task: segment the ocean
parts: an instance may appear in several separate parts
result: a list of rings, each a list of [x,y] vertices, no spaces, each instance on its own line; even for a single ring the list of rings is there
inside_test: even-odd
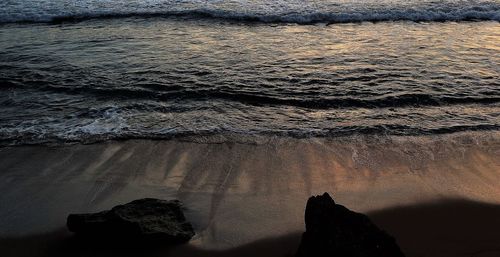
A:
[[[264,135],[304,138],[367,135],[432,135],[478,131],[499,131],[500,124],[500,2],[479,0],[412,1],[304,0],[268,1],[260,0],[206,1],[196,0],[2,0],[0,7],[0,145],[90,143],[113,139],[156,139],[214,135],[232,140]]]

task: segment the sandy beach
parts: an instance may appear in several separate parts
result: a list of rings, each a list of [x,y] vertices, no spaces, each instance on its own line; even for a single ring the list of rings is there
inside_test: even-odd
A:
[[[187,246],[139,251],[144,256],[292,256],[295,251],[304,228],[303,215],[306,200],[311,195],[330,192],[337,202],[355,211],[366,213],[382,228],[394,236],[407,256],[498,256],[500,249],[500,140],[498,133],[473,134],[469,133],[437,136],[403,137],[364,137],[296,139],[272,137],[249,141],[223,141],[212,138],[197,139],[112,141],[87,145],[5,147],[0,149],[0,250],[3,256],[87,256],[134,255],[135,251],[103,247],[90,248],[79,244],[64,227],[67,214],[103,210],[134,199],[145,197],[168,199],[179,199],[184,202],[186,216],[193,224],[197,234]]]

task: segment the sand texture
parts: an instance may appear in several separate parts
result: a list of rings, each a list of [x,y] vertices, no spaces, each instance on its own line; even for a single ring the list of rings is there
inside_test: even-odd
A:
[[[377,225],[394,236],[407,256],[482,256],[500,256],[500,137],[498,133],[492,133],[410,137],[369,137],[293,139],[289,138],[266,138],[250,142],[207,140],[143,140],[117,141],[86,145],[0,147],[0,256],[257,256],[291,256],[295,251],[304,227],[303,215],[306,201],[309,196],[327,191],[340,203],[355,211],[367,213]],[[154,249],[118,249],[98,246],[90,247],[77,242],[64,227],[67,214],[102,210],[143,197],[181,200],[185,205],[186,218],[192,222],[197,235],[185,246]]]

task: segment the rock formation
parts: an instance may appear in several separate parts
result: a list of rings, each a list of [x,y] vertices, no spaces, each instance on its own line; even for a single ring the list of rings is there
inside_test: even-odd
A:
[[[306,231],[303,235],[296,257],[404,257],[404,255],[395,241],[395,239],[380,229],[370,221],[368,217],[362,214],[354,212],[341,205],[336,204],[327,192],[320,196],[314,196],[308,199],[305,214]]]
[[[180,243],[188,241],[195,235],[191,224],[187,222],[181,209],[181,204],[178,200],[170,201],[148,198],[136,200],[126,204],[114,207],[110,210],[88,214],[70,214],[67,219],[67,226],[70,231],[74,232],[79,236],[92,239],[97,238],[126,240],[130,239],[135,240],[140,240],[144,239],[148,241],[155,240],[160,240],[166,243]]]

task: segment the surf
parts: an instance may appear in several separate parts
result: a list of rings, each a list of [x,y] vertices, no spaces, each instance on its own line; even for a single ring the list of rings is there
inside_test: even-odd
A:
[[[148,18],[155,17],[183,17],[189,19],[225,20],[238,22],[281,23],[296,23],[300,24],[325,23],[373,22],[396,21],[432,22],[461,21],[500,21],[500,3],[493,1],[458,1],[454,0],[442,1],[430,1],[424,0],[408,2],[402,1],[361,1],[357,0],[345,1],[299,1],[295,0],[283,1],[265,1],[261,0],[253,1],[206,1],[148,0],[136,1],[114,0],[103,1],[87,0],[80,1],[66,0],[56,2],[46,1],[18,1],[9,0],[0,2],[0,9],[4,11],[0,16],[0,23],[51,23],[74,22],[92,19],[114,19],[134,17]]]

